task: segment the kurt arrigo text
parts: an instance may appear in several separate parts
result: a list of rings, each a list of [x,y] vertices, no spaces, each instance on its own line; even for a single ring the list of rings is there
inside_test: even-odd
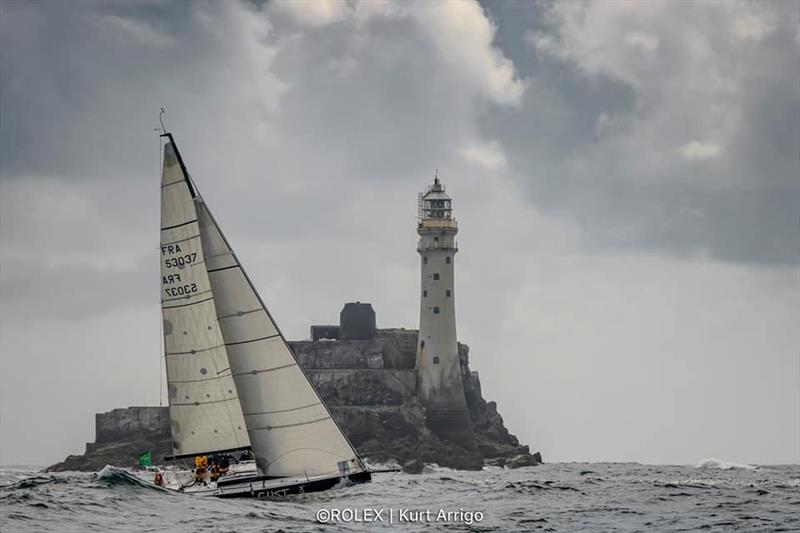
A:
[[[384,523],[388,524],[399,523],[459,523],[470,524],[482,522],[484,518],[484,513],[480,511],[469,511],[462,509],[455,510],[437,509],[369,508],[360,509],[352,508],[321,508],[314,514],[318,523]]]

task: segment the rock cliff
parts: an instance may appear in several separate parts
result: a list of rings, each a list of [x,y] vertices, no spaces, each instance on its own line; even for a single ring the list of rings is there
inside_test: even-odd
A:
[[[416,464],[433,463],[459,469],[479,469],[486,463],[498,465],[526,466],[542,462],[538,454],[530,455],[528,446],[521,446],[516,437],[507,430],[494,402],[484,401],[478,374],[469,369],[469,347],[459,342],[459,355],[466,398],[478,446],[478,450],[468,450],[441,439],[426,428],[424,407],[417,400],[415,367],[417,330],[379,329],[372,338],[364,340],[319,340],[290,342],[294,352],[334,415],[362,456],[375,461],[397,461],[413,471]],[[135,463],[140,452],[151,450],[154,462],[171,453],[168,411],[166,407],[130,407],[96,415],[96,441],[87,445],[84,455],[70,455],[64,462],[51,466],[48,470],[98,470],[106,464],[129,466]]]

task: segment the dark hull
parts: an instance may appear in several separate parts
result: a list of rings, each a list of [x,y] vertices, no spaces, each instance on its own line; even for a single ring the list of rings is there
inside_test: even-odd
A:
[[[256,480],[223,488],[213,496],[224,498],[256,498],[261,499],[278,498],[294,494],[317,492],[332,489],[346,480],[354,484],[371,482],[371,472],[360,472],[344,477],[338,476],[295,483],[278,487],[270,486],[269,479]]]

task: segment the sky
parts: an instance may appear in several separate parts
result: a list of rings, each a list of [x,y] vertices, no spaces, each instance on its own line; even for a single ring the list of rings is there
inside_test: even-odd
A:
[[[420,257],[416,252],[416,198],[437,172],[453,198],[459,229],[455,287],[459,340],[470,345],[471,368],[480,373],[485,398],[496,401],[509,429],[549,461],[630,461],[692,465],[705,458],[758,464],[800,462],[800,5],[796,2],[507,2],[285,1],[262,2],[0,2],[0,464],[50,464],[78,452],[94,438],[94,413],[134,405],[159,405],[162,385],[158,257],[160,142],[156,132],[160,107],[196,182],[279,324],[290,339],[306,339],[311,323],[335,323],[344,301],[371,301],[380,327],[417,327]]]

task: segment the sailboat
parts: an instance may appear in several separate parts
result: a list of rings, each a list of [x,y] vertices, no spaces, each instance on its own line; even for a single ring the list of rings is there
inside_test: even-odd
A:
[[[298,361],[190,176],[172,134],[161,129],[164,142],[161,190],[161,289],[164,347],[171,429],[175,459],[252,450],[254,467],[236,469],[214,481],[168,484],[165,488],[191,493],[224,497],[270,497],[323,490],[347,483],[370,482],[370,470],[334,418]]]

